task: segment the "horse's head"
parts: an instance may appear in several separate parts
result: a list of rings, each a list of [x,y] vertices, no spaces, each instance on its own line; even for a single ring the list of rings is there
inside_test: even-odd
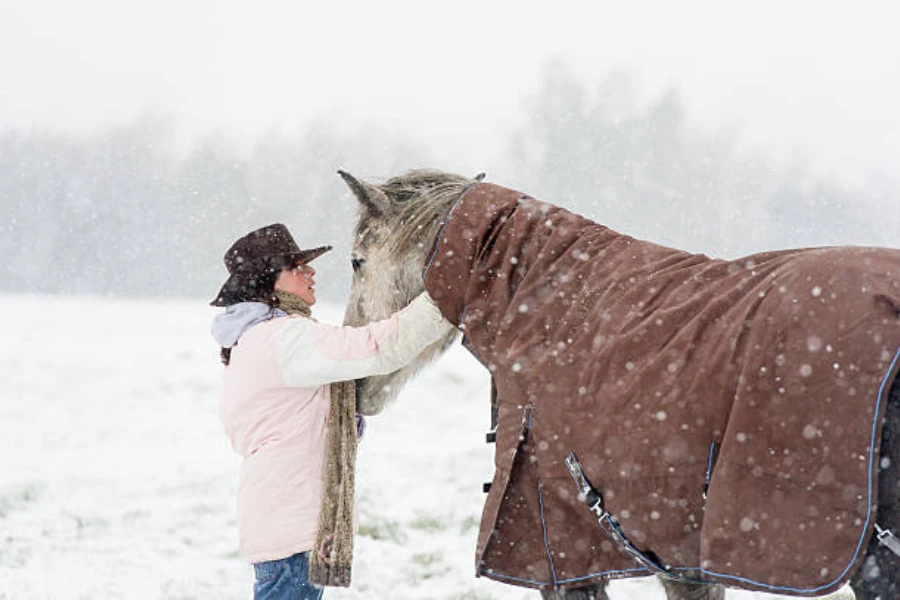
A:
[[[455,201],[476,180],[438,171],[420,170],[395,177],[382,184],[374,184],[360,180],[343,171],[338,172],[351,189],[359,203],[358,219],[352,253],[353,280],[344,322],[349,325],[357,326],[386,318],[406,305],[424,290],[423,269],[426,258],[443,220]],[[397,394],[405,381],[420,367],[441,352],[453,339],[449,336],[423,353],[411,366],[389,375],[372,377],[357,382],[357,401],[359,410],[364,414],[376,414]]]

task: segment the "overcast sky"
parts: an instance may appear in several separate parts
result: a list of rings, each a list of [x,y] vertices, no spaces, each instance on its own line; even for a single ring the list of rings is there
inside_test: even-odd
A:
[[[119,0],[0,0],[0,128],[38,126],[85,130],[105,124],[125,122],[147,111],[174,115],[186,136],[221,129],[246,139],[270,130],[291,131],[322,115],[349,128],[371,122],[389,130],[409,131],[450,153],[487,151],[487,140],[502,140],[521,117],[524,98],[537,88],[540,70],[552,56],[564,58],[589,85],[616,69],[630,69],[640,76],[646,98],[670,84],[680,89],[692,120],[702,126],[735,128],[743,140],[781,158],[808,156],[811,168],[859,182],[877,170],[894,179],[900,160],[900,3],[894,1],[630,0],[626,2],[533,2],[447,1],[159,0],[143,2]]]

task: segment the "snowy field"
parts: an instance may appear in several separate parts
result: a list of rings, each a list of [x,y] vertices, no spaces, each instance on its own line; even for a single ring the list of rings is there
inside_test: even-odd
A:
[[[253,570],[238,556],[234,496],[239,462],[222,434],[216,412],[219,376],[218,349],[207,332],[215,311],[203,302],[0,296],[3,319],[0,351],[0,599],[250,599]],[[404,599],[537,600],[538,593],[474,577],[474,550],[483,499],[482,482],[491,480],[492,448],[483,442],[489,424],[488,381],[480,366],[457,346],[433,367],[422,374],[383,415],[370,419],[358,466],[360,524],[351,589],[326,591],[328,599]],[[664,597],[654,580],[612,583],[613,599],[657,600]],[[317,307],[319,319],[338,324],[340,307]],[[775,596],[730,591],[727,600],[764,600]]]

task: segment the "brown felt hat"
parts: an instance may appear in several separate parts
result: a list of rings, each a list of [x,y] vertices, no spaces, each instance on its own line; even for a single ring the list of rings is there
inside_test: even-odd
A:
[[[284,267],[299,264],[306,264],[330,250],[333,246],[324,246],[306,250],[300,249],[285,225],[277,223],[257,229],[237,240],[227,251],[224,256],[224,263],[230,275],[216,297],[210,304],[214,306],[228,306],[238,302],[259,300],[265,301],[264,295],[272,291],[263,289],[265,281],[272,281]]]

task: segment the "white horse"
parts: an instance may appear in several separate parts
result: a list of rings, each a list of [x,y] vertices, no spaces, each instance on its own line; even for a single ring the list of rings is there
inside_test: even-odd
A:
[[[353,282],[345,322],[351,325],[358,325],[385,318],[406,305],[424,289],[423,268],[435,243],[436,238],[453,206],[467,190],[481,181],[482,175],[473,179],[437,171],[413,171],[378,185],[362,181],[343,171],[339,172],[359,202],[359,214],[352,254]],[[878,524],[900,532],[900,488],[898,484],[900,467],[900,380],[894,382],[886,411],[881,450],[883,468],[879,474]],[[844,579],[849,580],[858,600],[900,598],[900,558],[872,537],[858,570]],[[427,349],[411,366],[388,375],[371,377],[357,382],[359,412],[368,415],[378,414],[413,374],[445,350],[454,339],[454,334]],[[722,585],[660,571],[661,580],[669,600],[720,600],[725,597]],[[542,597],[563,600],[607,599],[605,580],[586,587],[570,589],[541,589]]]

